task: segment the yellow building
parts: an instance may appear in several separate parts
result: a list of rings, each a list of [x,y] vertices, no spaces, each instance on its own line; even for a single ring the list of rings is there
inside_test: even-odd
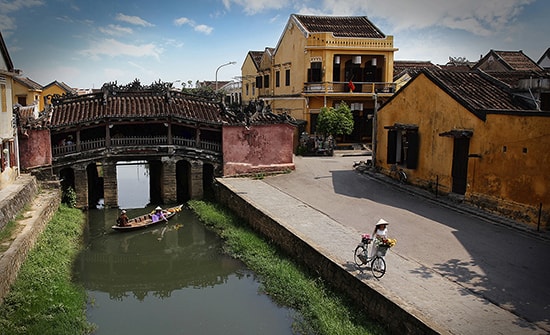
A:
[[[13,98],[14,103],[17,103],[22,106],[28,106],[36,104],[38,110],[43,110],[44,106],[44,102],[42,98],[42,86],[34,81],[27,77],[14,77]]]
[[[550,179],[545,173],[550,163],[550,106],[540,106],[528,95],[521,95],[517,90],[482,71],[459,72],[439,70],[423,70],[395,94],[377,113],[377,126],[375,167],[392,176],[391,170],[402,170],[406,173],[408,182],[441,194],[452,194],[485,209],[507,215],[512,218],[533,225],[550,226]]]
[[[385,35],[364,16],[314,16],[292,14],[289,19],[275,48],[268,48],[262,53],[259,65],[253,54],[249,53],[243,67],[243,102],[248,96],[245,91],[255,70],[255,87],[258,91],[258,97],[268,102],[275,113],[286,113],[298,120],[307,121],[306,132],[315,133],[317,117],[322,107],[336,107],[342,100],[351,107],[354,116],[355,128],[351,135],[338,138],[337,142],[370,142],[372,131],[372,117],[376,102],[380,102],[392,96],[395,88],[392,82],[394,54],[393,37]]]
[[[249,51],[245,59],[241,68],[242,80],[242,101],[243,105],[247,105],[251,101],[257,100],[259,95],[256,86],[256,79],[260,70],[260,66],[264,51]]]
[[[44,97],[48,104],[51,103],[51,97],[52,97],[56,95],[62,96],[61,95],[67,94],[71,95],[72,94],[76,95],[77,94],[76,90],[70,87],[70,86],[63,82],[54,81],[44,86],[42,93],[42,97]]]

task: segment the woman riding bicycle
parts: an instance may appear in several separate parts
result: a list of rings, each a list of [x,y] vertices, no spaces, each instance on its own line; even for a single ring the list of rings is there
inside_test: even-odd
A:
[[[387,227],[389,223],[383,219],[380,219],[376,224],[373,234],[373,241],[371,249],[371,257],[373,257],[377,255],[378,249],[378,245],[382,243],[382,240],[387,239],[387,234],[388,232]]]

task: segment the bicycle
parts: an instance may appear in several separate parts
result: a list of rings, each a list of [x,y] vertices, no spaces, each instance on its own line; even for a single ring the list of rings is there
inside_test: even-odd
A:
[[[378,251],[376,255],[372,257],[368,257],[368,245],[373,241],[369,234],[361,234],[361,241],[356,248],[354,252],[354,260],[357,266],[361,268],[361,267],[370,263],[370,268],[372,273],[374,277],[378,279],[385,275],[386,269],[386,263],[383,257],[386,253],[388,247],[378,245]]]
[[[403,169],[397,166],[397,164],[393,164],[390,168],[390,176],[395,179],[397,179],[400,183],[405,184],[407,181],[407,175]]]

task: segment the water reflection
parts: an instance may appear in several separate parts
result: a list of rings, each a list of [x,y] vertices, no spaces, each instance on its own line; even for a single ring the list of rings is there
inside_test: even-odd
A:
[[[266,296],[258,293],[258,283],[253,274],[240,262],[221,253],[221,242],[215,234],[208,230],[187,210],[180,212],[168,223],[163,223],[145,230],[121,233],[111,230],[118,214],[117,210],[89,210],[85,236],[85,248],[75,262],[74,276],[87,290],[91,303],[88,313],[89,320],[99,326],[97,334],[149,334],[153,331],[165,334],[292,334],[292,311],[277,306]],[[144,209],[128,210],[130,217],[142,214]]]

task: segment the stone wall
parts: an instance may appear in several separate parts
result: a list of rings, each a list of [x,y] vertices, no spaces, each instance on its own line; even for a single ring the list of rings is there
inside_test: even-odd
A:
[[[22,227],[21,231],[11,243],[6,251],[0,254],[0,304],[9,291],[10,287],[16,279],[21,266],[26,259],[29,252],[32,249],[38,238],[59,207],[61,200],[61,192],[58,182],[54,185],[44,185],[38,194],[37,182],[35,178],[26,178],[25,176],[21,182],[24,186],[20,192],[10,192],[9,199],[2,199],[2,207],[6,200],[10,201],[20,207],[14,216],[28,203],[29,208],[22,219],[18,220],[18,224]],[[10,210],[15,210],[15,206]]]
[[[29,203],[33,196],[37,193],[38,185],[36,179],[29,175],[23,174],[11,184],[0,190],[6,196],[0,196],[0,229],[1,229],[20,212],[27,203]]]
[[[356,277],[352,270],[345,268],[333,261],[326,255],[322,254],[312,246],[299,238],[267,214],[254,207],[222,184],[218,183],[216,189],[216,195],[218,202],[236,213],[249,224],[252,228],[272,241],[281,248],[289,255],[301,263],[334,287],[334,289],[344,293],[362,307],[370,317],[386,325],[392,334],[438,334],[438,332],[394,302],[381,294],[367,283]]]

